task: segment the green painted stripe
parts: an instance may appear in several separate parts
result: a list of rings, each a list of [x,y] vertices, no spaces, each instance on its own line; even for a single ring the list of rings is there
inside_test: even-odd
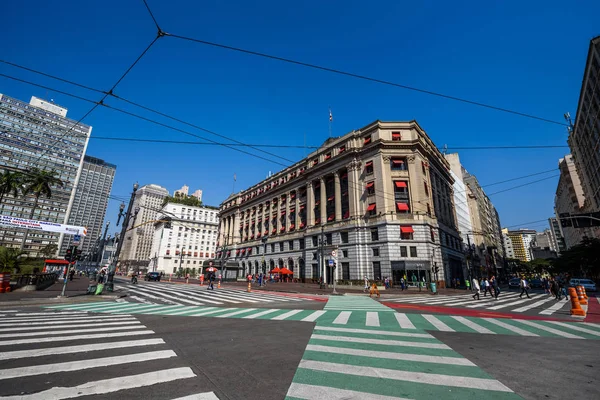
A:
[[[591,339],[600,340],[600,336],[595,335],[585,332],[580,331],[575,329],[571,329],[565,326],[550,323],[546,321],[540,320],[531,321],[541,325],[568,333],[583,337],[586,339]],[[584,328],[583,324],[565,323],[570,326],[578,326]],[[554,335],[557,336],[559,335]]]
[[[309,339],[310,344],[327,346],[331,347],[348,348],[377,351],[383,351],[401,353],[417,354],[422,355],[452,357],[463,357],[451,349],[427,348],[421,348],[396,345],[393,346],[368,343],[352,343],[319,339]]]
[[[437,400],[441,399],[448,400],[523,400],[518,395],[508,392],[488,391],[477,389],[442,386],[406,381],[400,381],[383,378],[376,378],[317,371],[299,368],[293,378],[293,382],[316,385],[383,395],[422,400]],[[368,394],[364,399],[369,399]]]
[[[481,318],[473,317],[465,317],[465,318],[490,330],[494,332],[499,335],[505,335],[518,336],[522,337],[522,336],[503,327],[496,325],[485,320]],[[499,318],[500,321],[505,322],[505,319]]]
[[[436,315],[438,314],[434,315],[441,321],[457,332],[472,333],[480,333],[473,329],[463,324],[447,315]],[[480,322],[478,321],[472,321],[477,324]]]
[[[82,308],[84,308],[96,305],[98,305],[118,304],[119,303],[112,302],[87,302],[89,303],[77,304],[72,304],[56,306],[46,306],[43,308],[58,309],[72,309],[76,310]]]
[[[289,320],[297,321],[301,320],[312,314],[316,311],[319,311],[317,310],[303,310],[301,312],[291,316],[288,318],[286,318],[286,321],[291,321]],[[322,315],[319,319],[323,317]],[[325,316],[327,314],[326,312]]]
[[[408,318],[413,324],[417,330],[430,330],[437,331],[438,329],[436,328],[429,322],[420,314],[418,314],[406,313],[406,314]]]
[[[177,306],[162,306],[156,309],[146,310],[148,311],[144,310],[138,313],[138,314],[159,315],[163,315],[166,313],[181,311],[181,310],[184,306],[179,305]]]
[[[562,337],[554,334],[528,325],[519,323],[514,321],[514,320],[507,318],[505,319],[501,319],[501,321],[507,324],[514,326],[523,330],[531,332],[536,334],[542,337],[546,337],[557,338],[557,337],[564,338]]]
[[[434,337],[408,337],[390,336],[382,334],[376,334],[357,332],[351,332],[329,331],[325,330],[315,329],[312,334],[316,334],[330,336],[341,336],[348,337],[372,339],[393,340],[399,340],[408,342],[429,343],[436,344],[441,343]],[[418,333],[416,332],[410,332],[413,333]]]
[[[490,375],[486,374],[483,370],[476,366],[462,366],[411,361],[402,361],[387,359],[342,354],[322,353],[307,350],[303,356],[304,360],[318,361],[369,367],[390,369],[395,370],[417,372],[477,378],[489,379],[493,379]]]

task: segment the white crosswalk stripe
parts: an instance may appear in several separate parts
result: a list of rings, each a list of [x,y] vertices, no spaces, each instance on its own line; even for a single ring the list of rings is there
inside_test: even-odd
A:
[[[27,400],[68,399],[107,394],[116,398],[136,398],[136,389],[153,385],[165,385],[173,389],[181,387],[180,381],[194,379],[196,375],[161,338],[134,317],[126,315],[89,314],[85,311],[69,312],[50,311],[31,313],[6,313],[0,319],[0,360],[5,361],[0,367],[0,399]],[[219,400],[213,392],[191,393],[184,388],[176,392],[180,396],[171,396],[172,400]],[[38,385],[31,391],[23,392],[23,379],[37,379]],[[65,385],[56,387],[55,379],[44,378],[56,374]],[[113,305],[118,303],[107,303],[103,306]]]

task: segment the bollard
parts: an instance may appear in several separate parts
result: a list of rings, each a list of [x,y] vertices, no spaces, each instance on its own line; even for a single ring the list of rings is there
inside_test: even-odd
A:
[[[248,281],[248,283],[247,292],[251,292],[251,281]]]
[[[172,274],[169,274],[169,282],[171,282]]]
[[[581,286],[581,288],[583,295],[586,300],[590,299],[589,298],[587,295],[586,290],[584,286]]]
[[[577,286],[576,289],[577,296],[580,304],[583,305],[587,305],[588,303],[586,299],[583,294],[582,287],[583,286]]]
[[[221,286],[221,282],[219,279],[217,287],[219,290]]]
[[[570,315],[585,316],[586,316],[586,312],[581,307],[576,290],[575,288],[569,288],[569,292],[571,301],[571,306]]]

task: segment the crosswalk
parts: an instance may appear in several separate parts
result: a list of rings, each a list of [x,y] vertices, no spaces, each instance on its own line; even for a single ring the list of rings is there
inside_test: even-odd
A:
[[[569,314],[570,306],[570,302],[564,300],[555,300],[555,298],[546,294],[530,294],[530,298],[525,297],[520,298],[519,293],[513,292],[502,292],[498,299],[488,296],[485,297],[481,296],[480,300],[474,300],[471,292],[464,295],[434,296],[430,295],[416,296],[405,296],[398,298],[386,299],[382,299],[383,302],[410,304],[420,304],[434,306],[459,307],[490,310],[495,311],[499,310],[508,312],[519,313],[530,312],[548,316],[556,313],[563,314]]]
[[[159,385],[173,395],[167,399],[219,400],[213,392],[187,393],[180,387],[182,382],[195,379],[196,375],[161,338],[131,315],[91,315],[82,311],[36,312],[23,312],[13,310],[0,316],[0,383],[0,399],[40,400],[51,399],[69,399],[95,395],[99,398],[138,398],[138,390],[143,387]]]
[[[155,304],[100,302],[51,306],[50,309],[80,311],[118,315],[151,315],[253,319],[267,320],[315,322],[319,324],[329,324],[333,327],[355,328],[360,329],[366,328],[375,329],[384,326],[388,329],[475,333],[482,334],[497,334],[527,336],[557,337],[579,339],[600,339],[600,325],[596,324],[575,322],[531,321],[520,319],[468,317],[436,314],[408,313],[398,313],[387,307],[368,298],[360,304],[349,301],[358,309],[352,310],[340,310],[341,302],[332,297],[332,309],[315,310],[266,308],[246,308],[183,306],[174,306]],[[372,302],[372,309],[367,305],[368,301]],[[107,331],[107,336],[112,333]]]
[[[499,400],[521,399],[511,389],[489,375],[472,362],[459,354],[423,330],[398,329],[391,318],[382,322],[380,327],[341,327],[329,321],[318,320],[287,394],[287,399],[376,399],[380,400],[427,399],[458,399],[491,398]]]
[[[128,292],[127,300],[140,303],[151,304],[190,305],[194,306],[215,305],[232,305],[246,303],[259,305],[273,303],[290,303],[306,301],[311,301],[311,297],[305,296],[278,295],[270,293],[252,292],[247,292],[243,290],[222,288],[213,290],[207,290],[207,286],[161,283],[153,282],[134,285],[128,284],[119,284],[115,286],[116,290],[122,292]]]

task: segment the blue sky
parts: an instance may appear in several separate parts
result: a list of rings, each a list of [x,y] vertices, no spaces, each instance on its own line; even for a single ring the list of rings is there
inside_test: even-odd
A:
[[[148,0],[161,26],[166,32],[251,49],[508,108],[561,122],[565,111],[575,115],[589,40],[599,34],[600,1],[581,1],[573,8],[560,1],[449,2],[435,1],[408,2],[398,1],[277,2]],[[334,117],[333,134],[338,136],[377,120],[417,120],[438,146],[539,145],[566,145],[567,132],[564,127],[391,87],[172,38],[162,37],[115,91],[121,96],[243,142],[261,144],[271,141],[284,145],[319,145],[328,137],[328,109],[331,105]],[[69,0],[62,1],[2,2],[4,40],[0,57],[106,91],[155,36],[155,28],[141,0],[92,2]],[[184,184],[203,189],[205,204],[217,205],[232,192],[232,175],[237,174],[236,190],[246,188],[282,166],[227,149],[211,146],[117,142],[91,139],[87,153],[118,165],[113,195],[128,197],[134,182],[160,184],[172,191]],[[488,188],[488,193],[558,174],[557,163],[569,148],[525,150],[459,150],[464,167],[477,176],[482,185],[556,168],[555,172]],[[491,196],[505,227],[551,217],[557,177],[530,186]],[[84,121],[93,126],[92,136],[179,140],[199,140],[101,107]],[[0,92],[26,101],[33,95],[52,99],[68,108],[70,118],[79,119],[91,105],[61,94],[0,78]],[[97,100],[100,95],[0,64],[0,72]],[[111,98],[108,103],[191,131],[212,140],[224,140],[155,116]],[[304,157],[305,149],[277,149],[277,155],[296,161]],[[114,223],[119,203],[112,200],[106,218]],[[524,225],[543,230],[544,222]]]

